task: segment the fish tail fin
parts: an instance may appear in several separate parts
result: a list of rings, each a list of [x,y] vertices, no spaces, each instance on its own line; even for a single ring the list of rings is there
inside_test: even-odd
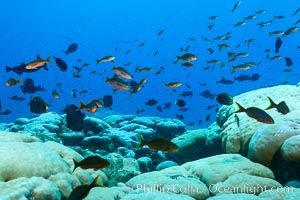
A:
[[[76,109],[76,111],[80,111],[80,110],[84,109],[85,106],[82,101],[79,101],[80,105],[79,108]]]
[[[100,62],[100,60],[96,60],[96,64],[99,64]]]
[[[177,56],[176,54],[177,61],[181,59],[181,56]]]
[[[48,56],[46,60],[47,63],[52,63],[50,59],[51,59],[51,56]]]
[[[145,145],[145,141],[141,135],[139,133],[138,137],[140,144],[139,142],[138,148],[140,148],[144,146]]]
[[[135,72],[140,72],[138,67],[136,67],[135,70]]]
[[[23,84],[21,76],[17,81],[18,84]]]
[[[270,105],[266,108],[264,109],[267,110],[277,107],[276,106],[276,105],[272,99],[268,96],[267,95],[268,101],[269,99]]]
[[[68,55],[68,51],[65,51],[66,57]]]
[[[8,72],[12,71],[13,68],[12,68],[8,66],[6,66],[6,72]]]
[[[79,161],[78,163],[77,161],[73,159],[74,164],[74,168],[72,172],[72,174],[79,165]]]
[[[237,102],[235,102],[238,107],[238,110],[233,113],[246,112],[246,109]]]
[[[278,53],[279,53],[279,49],[276,49],[275,52]]]
[[[102,186],[102,185],[97,183],[98,181],[99,175],[97,175],[89,186],[91,188],[95,187],[96,186]]]

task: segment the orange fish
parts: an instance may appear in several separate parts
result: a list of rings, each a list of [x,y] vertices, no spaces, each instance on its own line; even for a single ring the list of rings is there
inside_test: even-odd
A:
[[[167,140],[168,139],[161,138],[155,139],[151,141],[145,141],[139,134],[139,137],[140,143],[138,147],[140,148],[144,146],[145,145],[149,146],[150,149],[156,151],[160,150],[164,152],[164,153],[173,152],[177,151],[179,148],[176,144],[172,142]]]
[[[172,82],[168,83],[164,83],[165,86],[169,88],[176,88],[182,86],[182,83],[180,82]]]
[[[76,109],[76,111],[83,110],[83,109],[90,113],[95,113],[98,109],[99,107],[103,107],[103,103],[100,101],[95,99],[93,100],[89,103],[85,105],[82,101],[80,101],[80,105],[78,109]]]
[[[43,59],[39,57],[36,59],[32,61],[28,64],[27,64],[25,68],[29,70],[32,70],[37,69],[43,66],[47,63],[51,63],[50,58],[51,58],[50,55],[47,59]]]
[[[117,89],[114,90],[115,93],[115,91],[124,90],[130,90],[130,85],[126,82],[123,80],[117,77],[109,78],[107,77],[105,82],[107,82],[111,85],[117,88]]]
[[[17,84],[22,84],[21,79],[20,77],[18,80],[17,80],[13,78],[9,78],[6,82],[6,86],[13,86]]]
[[[131,80],[133,78],[132,76],[125,68],[121,67],[114,66],[113,69],[114,72],[119,75],[123,78]]]

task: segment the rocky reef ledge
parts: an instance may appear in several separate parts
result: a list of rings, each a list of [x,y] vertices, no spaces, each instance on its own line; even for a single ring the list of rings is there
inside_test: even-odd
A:
[[[282,114],[273,109],[265,111],[274,119],[275,124],[264,124],[259,122],[243,113],[238,113],[239,123],[237,123],[235,115],[236,105],[222,106],[217,113],[217,121],[206,129],[188,130],[181,121],[174,119],[164,119],[157,117],[139,117],[132,115],[112,115],[102,119],[88,116],[83,119],[82,131],[73,131],[69,128],[66,115],[49,112],[32,119],[20,118],[14,122],[6,124],[0,124],[0,199],[12,199],[21,200],[26,199],[45,200],[68,199],[73,189],[78,185],[91,183],[95,177],[98,177],[97,183],[105,187],[93,187],[84,199],[97,200],[112,200],[119,199],[126,200],[147,199],[151,200],[170,199],[224,200],[229,199],[275,199],[296,200],[300,195],[300,103],[300,87],[286,85],[261,89],[235,96],[234,100],[247,108],[253,106],[263,109],[269,106],[267,95],[277,102],[285,101],[289,108],[290,112],[286,114]],[[153,151],[146,146],[138,148],[140,135],[147,141],[157,138],[165,138],[173,142],[179,147],[178,151],[166,153],[159,151]],[[98,155],[110,162],[109,167],[96,170],[78,167],[74,170],[74,161],[78,162],[87,156]]]

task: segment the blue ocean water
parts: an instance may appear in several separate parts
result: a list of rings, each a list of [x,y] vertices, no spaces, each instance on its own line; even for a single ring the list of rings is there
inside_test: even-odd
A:
[[[96,113],[91,115],[100,116],[104,113],[135,114],[143,109],[139,116],[155,116],[175,118],[182,115],[184,123],[199,127],[206,127],[215,121],[216,109],[221,106],[213,96],[224,91],[234,96],[255,89],[282,84],[295,84],[299,82],[299,65],[300,41],[299,32],[282,37],[283,43],[280,49],[279,53],[275,53],[275,43],[277,36],[270,36],[269,32],[280,30],[285,31],[294,26],[300,18],[300,14],[292,15],[300,6],[299,2],[292,0],[283,1],[275,0],[242,0],[240,6],[233,12],[231,11],[237,0],[207,1],[192,0],[180,1],[160,0],[146,1],[131,0],[99,1],[94,0],[86,1],[55,0],[51,1],[0,1],[1,24],[0,31],[1,70],[0,97],[2,112],[8,109],[13,112],[7,115],[0,115],[0,122],[9,122],[21,117],[31,117],[38,116],[29,111],[29,102],[33,96],[41,96],[49,105],[49,111],[53,111],[61,114],[67,104],[74,104],[79,105],[79,100],[85,102],[108,95],[112,95],[114,101],[111,112],[108,108],[101,109]],[[144,78],[148,80],[140,92],[130,95],[128,91],[113,92],[114,87],[105,82],[106,77],[112,77],[115,73],[111,70],[114,65],[123,66],[129,63],[127,70],[132,73],[137,83]],[[19,75],[13,72],[5,72],[6,66],[16,66],[23,62],[28,63],[36,58],[37,54],[44,58],[54,56],[64,59],[68,65],[68,70],[64,72],[60,71],[51,57],[52,64],[48,64],[49,72],[43,69],[33,72]],[[20,79],[32,78],[36,84],[43,87],[46,91],[40,91],[33,94],[23,94],[19,85],[8,87],[4,83],[10,78]],[[190,47],[187,52],[195,54],[198,59],[192,62],[194,68],[184,68],[181,61],[174,63],[177,55],[184,55],[186,47]],[[232,70],[232,65],[238,65],[249,61],[261,64],[248,70]],[[230,62],[228,58],[228,52],[247,52],[250,56]],[[234,79],[241,75],[251,75],[259,73],[259,79],[254,81],[249,80],[240,82]],[[178,98],[183,98],[186,102],[188,110],[184,112],[178,110],[175,102]],[[117,57],[114,63],[109,62],[96,65],[96,60],[109,55]],[[80,67],[83,63],[89,63],[80,74],[81,78],[73,78],[74,66]],[[79,50],[66,56],[64,52],[70,44],[76,42]],[[180,81],[182,86],[173,90],[164,86],[164,82]],[[135,67],[153,67],[153,73],[135,73]],[[253,14],[257,15],[255,19],[245,21],[246,25],[234,27],[234,24]],[[156,107],[162,106],[170,101],[172,105],[170,109],[163,109],[161,113]],[[50,95],[54,88],[60,92],[60,99],[55,99]],[[15,95],[27,98],[23,101],[15,101],[7,98]],[[290,57],[295,64],[287,68],[284,57]],[[212,40],[219,36],[223,36],[227,33],[231,37],[227,40]],[[150,99],[155,99],[159,102],[154,106],[144,105]],[[230,45],[229,49],[218,50],[218,45],[223,43]],[[198,94],[206,90],[212,94],[210,99]],[[179,97],[185,91],[193,91],[192,97]],[[232,84],[216,83],[222,79],[233,80]],[[279,54],[284,58],[277,60],[271,60],[266,57],[272,57]],[[206,64],[211,59],[219,60],[220,64]],[[259,22],[271,22],[263,28],[258,27]],[[155,74],[162,65],[164,69],[159,75]],[[219,16],[216,20],[208,20],[213,15]],[[73,99],[72,92],[75,88],[77,97]],[[265,10],[265,14],[255,14],[260,10]],[[284,16],[284,18],[274,20],[274,16]],[[207,48],[212,48],[214,52],[211,56]],[[245,40],[254,39],[248,46]],[[210,30],[206,27],[210,25],[214,27]],[[84,89],[89,92],[80,94]],[[226,65],[220,68],[222,61]],[[210,42],[206,41],[202,38],[208,38]],[[157,36],[162,29],[162,34]],[[89,73],[96,70],[95,74]],[[61,83],[62,87],[56,84]],[[139,47],[142,43],[146,44]]]

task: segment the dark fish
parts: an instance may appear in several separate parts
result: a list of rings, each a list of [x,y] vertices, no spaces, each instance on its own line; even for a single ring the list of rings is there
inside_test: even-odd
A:
[[[182,115],[175,113],[176,118],[180,120],[184,120],[184,116],[181,114]]]
[[[240,121],[239,118],[237,114],[234,115],[235,119],[236,124],[237,122],[237,127],[241,126],[240,125]]]
[[[291,58],[289,57],[285,57],[285,60],[286,66],[290,67],[291,66],[294,64]]]
[[[85,114],[81,113],[81,111],[77,111],[78,107],[76,105],[72,104],[70,105],[68,104],[64,110],[64,111],[66,114],[66,126],[73,131],[81,132],[82,131],[84,126],[83,119],[85,118]]]
[[[185,112],[189,110],[189,108],[187,107],[182,107],[184,108],[179,108],[178,111],[183,112]]]
[[[179,99],[175,101],[175,103],[179,108],[180,106],[180,108],[185,106],[186,104],[186,103],[183,99]]]
[[[45,89],[40,86],[36,86],[34,85],[34,81],[32,79],[28,78],[27,78],[20,87],[22,91],[24,94],[29,93],[34,93],[38,91],[45,91],[43,90]]]
[[[286,114],[290,112],[290,111],[286,103],[284,102],[286,101],[282,101],[278,104],[274,103],[274,102],[271,98],[267,96],[268,100],[269,100],[270,104],[265,110],[270,110],[268,109],[276,108],[278,112],[283,113],[281,114]]]
[[[199,93],[199,94],[205,98],[210,98],[211,100],[214,99],[215,95],[215,94],[212,93],[208,90],[204,90],[203,92]]]
[[[242,75],[240,75],[236,77],[234,77],[234,80],[236,80],[240,82],[247,81],[247,80],[251,80],[251,77],[248,75],[240,74]]]
[[[8,109],[4,110],[6,111],[0,112],[0,115],[7,115],[12,113],[12,111]]]
[[[47,103],[40,97],[37,96],[32,98],[29,104],[30,106],[30,110],[32,113],[41,114],[46,112],[46,111],[49,107]]]
[[[156,109],[160,112],[162,112],[163,111],[162,106],[158,105],[160,106],[156,106]]]
[[[15,95],[16,96],[8,97],[8,99],[9,99],[17,101],[22,101],[26,99],[25,97],[19,97]]]
[[[78,49],[78,44],[77,43],[73,43],[71,44],[70,44],[67,50],[66,52],[65,50],[65,54],[67,55],[74,52]]]
[[[110,95],[104,95],[102,99],[101,99],[103,103],[103,106],[106,107],[111,108],[111,107],[113,104],[113,97]]]
[[[39,69],[43,68],[47,71],[48,71],[47,64],[44,65],[40,68],[34,69],[28,70],[30,69],[26,69],[27,64],[23,63],[20,64],[20,65],[12,67],[6,66],[6,72],[8,72],[12,71],[19,75],[21,75],[21,74],[26,72],[27,73],[38,71]]]
[[[2,103],[0,99],[0,113],[2,110]]]
[[[183,91],[180,95],[180,97],[188,97],[192,98],[193,96],[193,92],[191,91]]]
[[[241,2],[242,1],[237,1],[239,2],[236,2],[231,11],[233,12],[240,6]]]
[[[252,80],[250,81],[255,81],[259,80],[260,76],[258,73],[254,73],[254,75],[253,73],[250,79]]]
[[[283,42],[282,41],[280,37],[279,36],[276,40],[275,47],[275,52],[278,53],[279,53],[279,50]]]
[[[216,83],[229,84],[233,84],[234,82],[234,81],[227,79],[225,79],[224,76],[221,80],[217,81],[216,82]]]
[[[163,108],[165,109],[169,109],[171,107],[172,103],[168,102],[166,103],[165,103]]]
[[[98,156],[92,156],[85,158],[79,162],[73,160],[75,165],[73,170],[74,172],[76,168],[79,167],[83,169],[92,169],[97,170],[99,169],[108,167],[110,163],[105,159],[102,158]]]
[[[223,105],[232,105],[233,103],[233,97],[230,95],[226,93],[221,93],[219,94],[218,94],[216,98],[217,102],[218,102]]]
[[[71,93],[74,99],[75,99],[77,95],[76,94],[76,89],[73,89]]]
[[[60,70],[64,72],[67,71],[68,66],[67,65],[65,61],[63,59],[55,57],[54,55],[53,57],[55,60],[56,64],[60,69]]]
[[[172,142],[167,140],[168,139],[160,138],[149,141],[145,141],[139,134],[139,139],[140,143],[138,147],[139,148],[144,147],[142,146],[147,145],[151,150],[156,151],[160,150],[164,152],[164,153],[173,152],[177,151],[179,148],[176,144]]]
[[[158,101],[154,99],[152,99],[148,100],[146,103],[145,101],[145,105],[149,106],[153,106],[157,104],[158,102]]]
[[[93,181],[91,184],[85,184],[79,185],[73,189],[68,198],[68,200],[81,200],[85,198],[89,193],[91,189],[98,186],[98,187],[101,186],[101,185],[97,183],[98,177],[98,175]]]
[[[209,115],[207,115],[205,119],[207,123],[209,121],[211,116]]]
[[[246,109],[239,104],[240,103],[234,102],[237,104],[238,108],[238,110],[233,113],[245,112],[249,117],[250,117],[257,120],[257,121],[268,124],[273,124],[275,123],[272,117],[267,113],[263,110],[259,108],[255,107],[250,107]]]

